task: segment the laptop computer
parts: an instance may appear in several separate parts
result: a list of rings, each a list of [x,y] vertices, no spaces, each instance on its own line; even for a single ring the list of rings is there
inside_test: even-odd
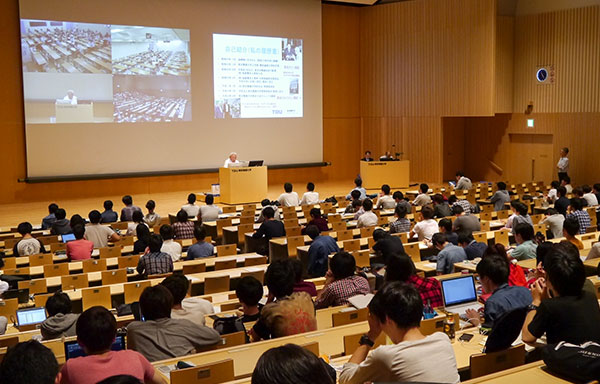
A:
[[[68,234],[65,234],[61,235],[61,239],[63,243],[67,243],[67,242],[76,240],[75,235],[72,233]]]
[[[17,328],[21,331],[28,330],[32,330],[36,328],[36,326],[46,320],[46,311],[44,307],[37,307],[35,308],[29,308],[16,311],[17,321]]]
[[[10,289],[6,291],[2,294],[3,299],[8,299],[17,298],[19,304],[24,304],[29,302],[29,290],[30,289],[27,288],[23,289]]]
[[[444,305],[445,309],[450,312],[458,313],[461,318],[466,318],[465,311],[469,309],[479,310],[483,305],[478,302],[476,289],[473,275],[460,276],[460,277],[445,279],[440,281]]]
[[[259,167],[263,165],[264,164],[264,160],[253,160],[248,162],[248,167]]]
[[[71,341],[66,341],[64,344],[65,356],[65,360],[73,358],[86,356],[84,351],[76,340]],[[125,350],[126,348],[125,335],[117,335],[111,347],[111,350],[116,351]]]

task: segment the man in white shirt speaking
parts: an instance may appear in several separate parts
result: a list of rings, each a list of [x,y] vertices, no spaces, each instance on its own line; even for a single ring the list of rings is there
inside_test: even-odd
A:
[[[241,161],[237,160],[237,156],[238,156],[236,152],[231,152],[229,155],[228,159],[226,159],[226,160],[223,167],[226,168],[230,168],[228,167],[232,164],[240,164],[240,162]]]
[[[77,96],[74,95],[74,91],[73,90],[69,90],[68,89],[67,94],[63,99],[65,101],[69,101],[71,105],[77,105],[78,103],[78,101]]]

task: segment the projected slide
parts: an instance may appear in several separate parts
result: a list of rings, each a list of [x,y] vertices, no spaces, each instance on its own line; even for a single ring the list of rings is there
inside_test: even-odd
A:
[[[180,29],[22,19],[20,24],[26,124],[66,123],[155,122],[191,121],[191,79],[190,38],[189,30]]]
[[[302,60],[303,48],[301,39],[235,35],[213,34],[214,94],[214,117],[218,119],[241,118],[290,118],[303,116],[303,69]]]

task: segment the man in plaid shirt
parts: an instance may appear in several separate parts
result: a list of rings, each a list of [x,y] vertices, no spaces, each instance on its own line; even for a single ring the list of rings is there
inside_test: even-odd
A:
[[[462,207],[465,214],[470,214],[472,211],[471,205],[468,200],[463,199],[459,199],[454,195],[453,195],[449,197],[448,202],[451,208],[456,205],[458,205]]]
[[[570,214],[568,214],[566,218],[575,218],[579,223],[579,234],[586,234],[587,230],[591,225],[591,220],[589,215],[587,211],[582,211],[583,204],[580,198],[572,198],[570,201]]]
[[[171,256],[168,254],[160,251],[162,244],[162,238],[158,235],[155,234],[150,237],[149,246],[150,253],[142,256],[138,262],[137,271],[140,275],[148,276],[149,275],[162,274],[173,272],[173,264]]]
[[[331,258],[329,265],[330,269],[326,275],[325,287],[318,295],[316,299],[315,306],[317,309],[348,304],[348,298],[358,295],[370,293],[370,287],[368,281],[362,276],[355,275],[356,269],[355,257],[347,252],[339,252]]]
[[[173,223],[172,227],[174,231],[175,239],[190,239],[194,237],[194,229],[195,225],[193,221],[188,221],[188,215],[186,211],[182,209],[177,214],[177,222]],[[201,222],[201,218],[199,218],[199,225]]]
[[[396,254],[388,260],[385,278],[386,283],[397,281],[404,282],[413,285],[419,292],[425,307],[428,303],[433,308],[443,306],[441,287],[438,280],[431,278],[423,278],[417,275],[414,264],[410,258],[405,254]]]

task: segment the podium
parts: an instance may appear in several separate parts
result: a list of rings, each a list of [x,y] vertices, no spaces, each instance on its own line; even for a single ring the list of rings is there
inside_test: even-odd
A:
[[[368,162],[362,161],[360,163],[360,174],[363,181],[362,186],[367,189],[380,189],[383,184],[387,184],[392,188],[407,188],[409,185],[409,168],[410,162],[407,160],[403,160],[399,161],[372,161]]]
[[[267,166],[259,167],[242,167],[220,168],[219,171],[220,195],[220,202],[227,204],[238,204],[259,202],[266,198],[268,189],[267,176]]]
[[[67,104],[55,103],[55,109],[56,123],[79,123],[94,122],[93,104],[79,104],[75,105]]]

